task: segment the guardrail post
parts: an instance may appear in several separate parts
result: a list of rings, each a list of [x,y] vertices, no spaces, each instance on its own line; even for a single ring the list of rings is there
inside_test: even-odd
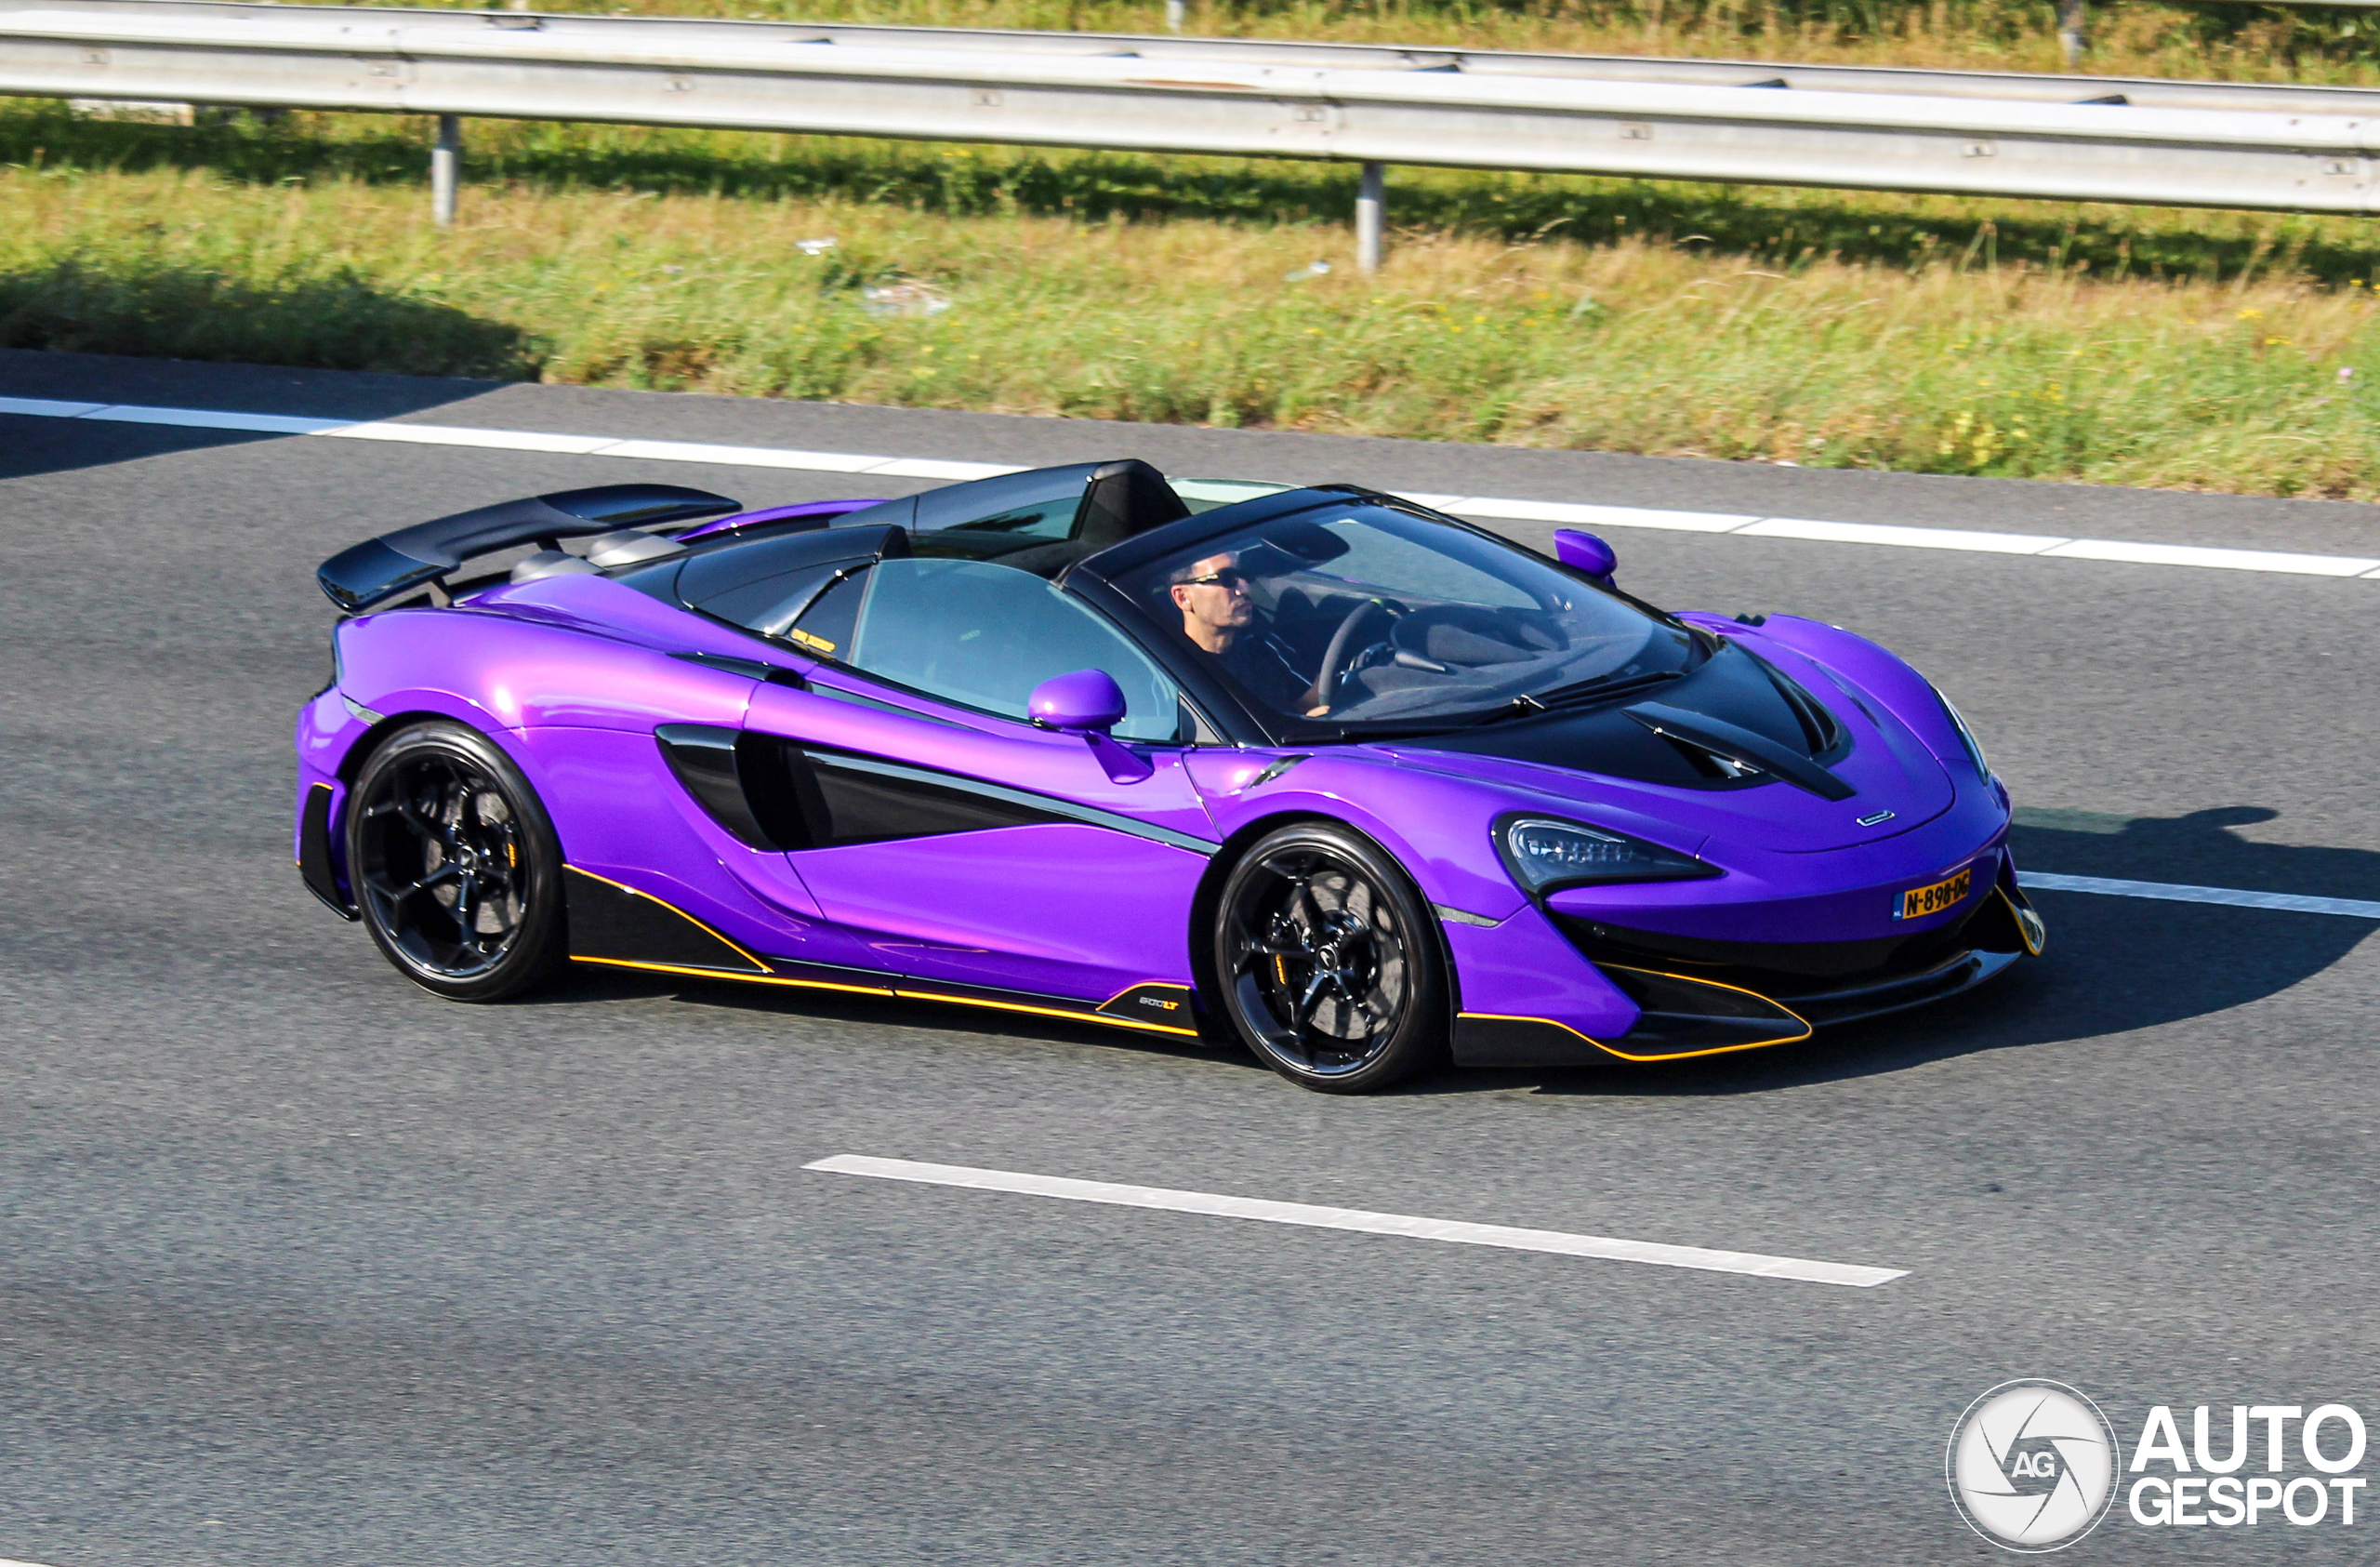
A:
[[[451,226],[455,219],[456,207],[456,193],[462,147],[459,116],[448,114],[438,115],[437,138],[432,151],[431,173],[433,220],[440,227]]]
[[[2066,64],[2069,69],[2078,65],[2086,47],[2085,17],[2086,0],[2056,0],[2057,29]]]
[[[1382,263],[1385,210],[1385,166],[1376,162],[1364,162],[1361,170],[1355,211],[1356,259],[1359,271],[1367,274],[1376,273]]]

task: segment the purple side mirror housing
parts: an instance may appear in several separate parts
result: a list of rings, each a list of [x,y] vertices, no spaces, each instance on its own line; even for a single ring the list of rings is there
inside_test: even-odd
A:
[[[1038,684],[1028,697],[1028,713],[1035,724],[1066,732],[1106,732],[1125,717],[1128,702],[1115,680],[1103,670],[1085,669],[1054,677]]]
[[[1577,529],[1559,528],[1554,534],[1556,558],[1563,564],[1607,583],[1616,569],[1617,554],[1608,543],[1596,535]]]
[[[1107,732],[1126,716],[1128,706],[1125,696],[1112,677],[1100,669],[1087,669],[1056,676],[1037,685],[1028,697],[1028,713],[1034,724],[1084,738],[1112,782],[1122,784],[1140,782],[1154,775],[1154,764],[1115,741]]]

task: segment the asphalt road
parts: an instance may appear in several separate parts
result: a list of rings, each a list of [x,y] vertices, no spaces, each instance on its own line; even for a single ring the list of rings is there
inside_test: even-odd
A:
[[[972,1012],[590,976],[538,1003],[479,1010],[430,1000],[307,896],[288,864],[290,715],[327,673],[318,559],[373,532],[510,494],[654,476],[765,501],[852,493],[836,477],[0,417],[0,1556],[60,1567],[662,1563],[1385,1564],[1997,1560],[1946,1500],[1942,1444],[1968,1401],[2010,1376],[2056,1376],[2096,1398],[2129,1449],[2154,1405],[2325,1403],[2380,1413],[2380,1335],[2372,1323],[2378,945],[2363,920],[2045,893],[2053,954],[1968,1001],[1753,1057],[1660,1070],[1457,1074],[1381,1099],[1316,1097],[1236,1057]],[[2026,809],[2019,857],[2030,869],[2364,898],[2380,897],[2380,583],[1650,532],[1615,537],[1628,587],[1673,606],[1814,613],[1902,649],[1960,701]],[[1642,459],[7,353],[0,393],[498,425],[1022,462],[1141,454],[1170,469],[1501,495],[2376,553],[2371,508]],[[837,1152],[913,1159],[1903,1268],[1910,1276],[1867,1291],[855,1179],[800,1169]],[[2374,1560],[2380,1524],[2144,1529],[2119,1507],[2073,1560]]]

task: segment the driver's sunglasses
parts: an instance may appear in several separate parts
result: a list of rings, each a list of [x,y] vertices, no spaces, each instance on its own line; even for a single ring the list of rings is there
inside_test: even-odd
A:
[[[1227,589],[1244,586],[1248,580],[1246,576],[1235,568],[1226,568],[1206,576],[1186,579],[1183,585],[1209,585],[1223,587]]]

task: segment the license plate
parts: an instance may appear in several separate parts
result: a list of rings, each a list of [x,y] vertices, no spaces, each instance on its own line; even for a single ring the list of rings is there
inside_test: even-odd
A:
[[[1957,904],[1967,896],[1972,881],[1972,868],[1943,882],[1906,891],[1899,895],[1894,916],[1897,920],[1917,918],[1943,911]]]

